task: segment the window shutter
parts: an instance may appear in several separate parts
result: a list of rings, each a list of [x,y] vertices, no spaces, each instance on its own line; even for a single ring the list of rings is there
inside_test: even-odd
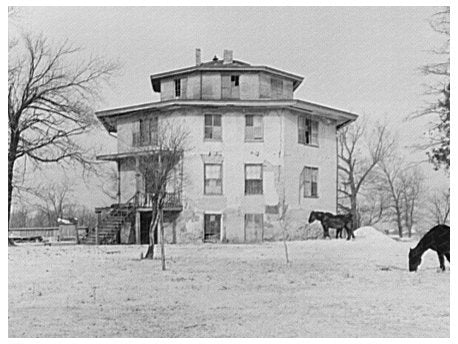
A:
[[[187,78],[182,78],[181,81],[181,94],[180,98],[182,99],[186,99],[187,95],[186,97],[187,85]]]
[[[311,129],[312,133],[312,144],[318,145],[318,140],[319,126],[319,122],[314,120],[311,121],[312,123]]]
[[[254,139],[260,140],[263,139],[263,117],[261,116],[254,116]]]
[[[303,116],[298,116],[298,143],[304,144],[306,143],[305,138],[305,117]]]
[[[222,84],[222,98],[225,99],[230,98],[231,96],[231,76],[229,75],[223,75],[221,76]]]

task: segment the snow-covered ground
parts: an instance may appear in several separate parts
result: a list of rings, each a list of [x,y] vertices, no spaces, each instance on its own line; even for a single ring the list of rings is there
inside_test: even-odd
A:
[[[168,271],[160,271],[160,260],[139,260],[146,247],[136,246],[26,246],[9,248],[9,337],[448,337],[450,325],[449,269],[443,273],[437,272],[438,262],[436,253],[428,250],[417,273],[407,272],[407,250],[416,243],[395,241],[367,226],[358,230],[354,241],[336,240],[313,240],[287,243],[292,264],[286,265],[283,244],[279,242],[250,245],[203,244],[199,245],[166,245]]]

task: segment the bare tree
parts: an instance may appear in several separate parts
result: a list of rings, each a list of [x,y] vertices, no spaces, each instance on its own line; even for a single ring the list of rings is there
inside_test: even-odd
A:
[[[288,204],[286,203],[286,199],[285,190],[283,186],[282,196],[279,205],[279,220],[282,231],[282,236],[285,253],[286,264],[290,263],[287,244],[288,232],[288,221],[287,217],[288,213]]]
[[[381,191],[380,185],[384,183],[383,179],[378,177],[373,177],[379,175],[375,173],[368,180],[366,186],[362,190],[358,207],[358,211],[360,216],[361,226],[370,226],[376,224],[385,220],[387,216],[387,212],[390,206],[390,196],[385,192]]]
[[[15,187],[15,163],[21,159],[27,159],[36,164],[75,161],[87,166],[89,162],[82,146],[74,140],[78,136],[86,131],[96,122],[90,106],[96,98],[98,86],[116,71],[116,65],[94,58],[85,61],[78,56],[80,49],[72,47],[67,41],[54,50],[43,36],[35,37],[25,36],[20,44],[15,45],[10,52],[8,70],[8,214],[10,214],[13,191]]]
[[[418,170],[418,166],[411,164],[406,164],[403,158],[393,154],[393,156],[385,160],[380,163],[380,170],[385,182],[379,186],[379,193],[389,195],[390,209],[398,230],[399,237],[403,237],[405,227],[410,238],[412,232],[412,228],[415,223],[415,216],[418,209],[418,201],[423,190],[423,185],[424,177]]]
[[[400,184],[402,192],[403,203],[404,211],[404,222],[408,232],[408,236],[411,237],[412,233],[412,228],[415,222],[415,214],[418,207],[417,201],[418,201],[423,188],[424,177],[418,169],[414,168],[408,168],[401,174],[400,179]]]
[[[450,214],[450,189],[441,192],[437,192],[432,195],[429,200],[429,212],[433,217],[436,224],[444,224],[448,223]]]
[[[385,185],[381,186],[382,191],[384,188],[390,196],[391,201],[391,205],[390,207],[394,213],[395,220],[398,230],[399,237],[402,238],[403,236],[403,206],[402,202],[403,192],[401,182],[400,182],[402,173],[404,168],[400,159],[396,158],[391,158],[383,161],[380,165],[381,170],[385,178]]]
[[[378,125],[367,134],[367,122],[356,122],[351,125],[344,128],[339,132],[339,152],[338,156],[339,160],[338,166],[339,176],[339,208],[351,212],[354,220],[353,225],[354,229],[358,228],[361,223],[361,217],[358,211],[358,197],[363,186],[374,169],[391,151],[394,145],[394,141],[388,134],[387,125]]]
[[[64,182],[54,184],[44,185],[37,187],[34,194],[38,201],[35,204],[35,208],[45,214],[47,219],[47,226],[56,226],[58,218],[62,218],[67,215],[66,213],[70,206],[70,199],[73,191],[68,181]]]
[[[152,207],[152,218],[149,231],[149,247],[144,258],[153,259],[155,242],[154,234],[157,229],[160,235],[162,271],[166,269],[165,258],[163,214],[166,197],[167,185],[174,182],[176,180],[177,170],[182,162],[183,156],[185,151],[188,132],[184,127],[176,123],[168,122],[160,123],[158,133],[155,139],[154,150],[150,155],[142,158],[140,166],[145,182],[145,188],[147,196]]]

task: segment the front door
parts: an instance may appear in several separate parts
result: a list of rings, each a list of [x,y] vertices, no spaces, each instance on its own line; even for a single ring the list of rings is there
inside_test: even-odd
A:
[[[147,211],[149,212],[141,212],[140,235],[140,241],[142,245],[145,244],[149,244],[149,229],[152,217],[151,211]],[[154,239],[156,244],[158,243],[157,238],[157,229],[154,234]]]
[[[220,240],[221,230],[221,215],[219,214],[205,214],[204,219],[204,241],[207,242],[216,242]]]

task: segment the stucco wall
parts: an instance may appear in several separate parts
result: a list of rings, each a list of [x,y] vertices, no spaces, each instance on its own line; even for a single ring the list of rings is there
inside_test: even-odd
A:
[[[298,144],[297,114],[287,110],[284,118],[285,132],[285,169],[286,180],[289,182],[285,185],[286,190],[287,201],[291,208],[298,209],[304,209],[308,213],[312,210],[321,210],[325,211],[336,212],[336,170],[337,166],[336,153],[336,130],[334,122],[328,123],[319,119],[319,125],[318,146]],[[318,198],[304,198],[303,194],[299,194],[300,174],[305,166],[318,168]]]
[[[281,237],[277,214],[266,214],[266,206],[277,205],[282,195],[283,179],[286,201],[289,207],[288,230],[292,238],[304,238],[304,225],[311,210],[317,209],[335,212],[336,202],[336,156],[335,123],[319,122],[319,147],[311,147],[297,144],[297,114],[287,110],[270,110],[266,112],[247,111],[246,113],[263,114],[264,134],[263,142],[245,142],[245,113],[226,110],[212,110],[211,113],[222,114],[222,141],[213,142],[204,140],[204,109],[188,109],[164,113],[167,120],[189,130],[188,142],[183,164],[184,180],[183,196],[184,208],[175,221],[176,242],[194,241],[203,239],[205,213],[222,214],[222,232],[221,239],[233,242],[242,242],[244,237],[244,216],[248,213],[264,214],[264,239],[275,240]],[[223,195],[204,195],[204,161],[222,161],[223,175]],[[263,164],[263,195],[244,195],[244,166],[247,162]],[[319,198],[303,198],[299,193],[299,177],[304,166],[319,167],[318,182]],[[122,171],[123,192],[130,187],[135,188],[135,174],[126,167]],[[167,224],[167,231],[172,231],[172,224]],[[124,125],[128,128],[129,124],[125,121]]]

